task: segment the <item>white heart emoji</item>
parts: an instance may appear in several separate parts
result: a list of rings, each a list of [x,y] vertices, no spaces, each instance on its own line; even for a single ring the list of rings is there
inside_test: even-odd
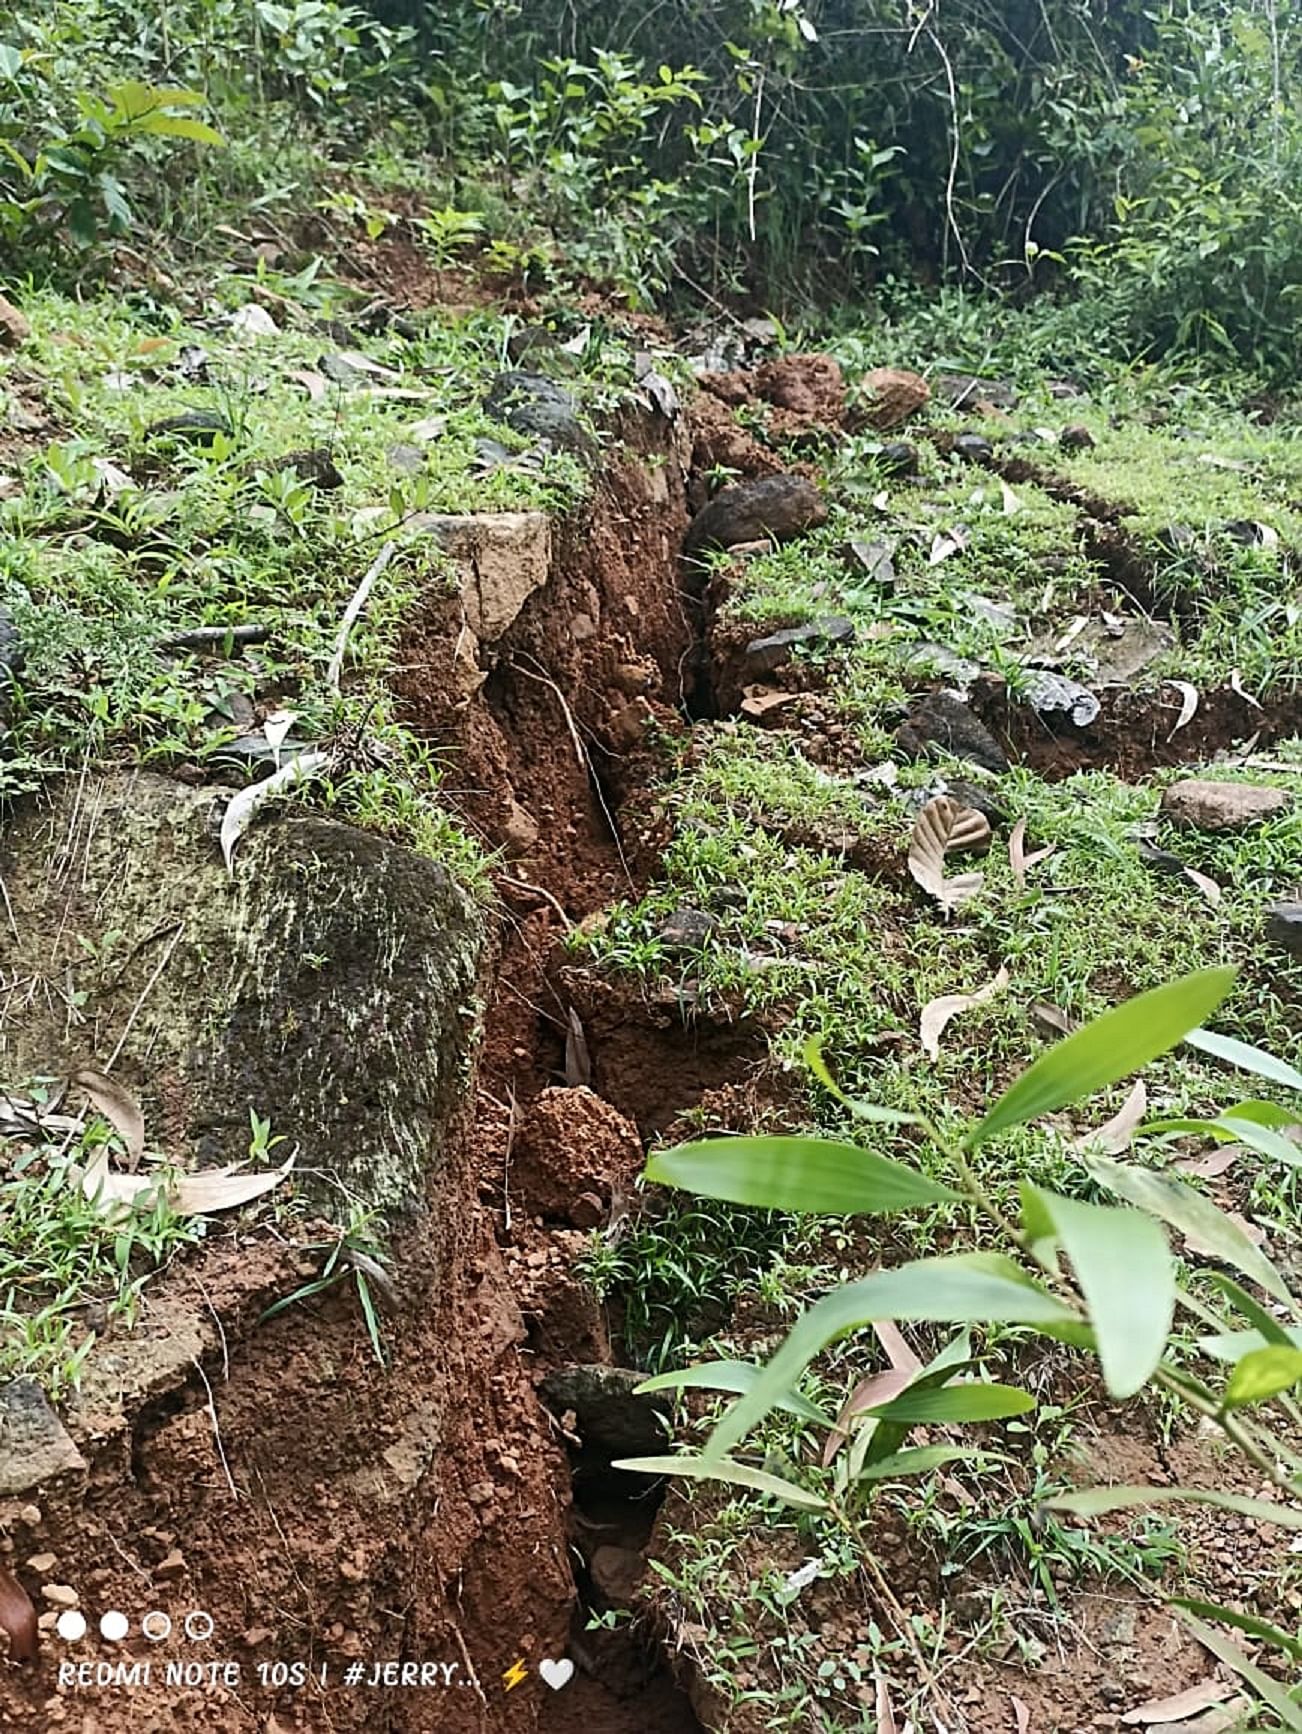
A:
[[[561,1690],[574,1675],[574,1662],[567,1657],[559,1660],[545,1659],[539,1663],[539,1674],[548,1686],[555,1690]]]

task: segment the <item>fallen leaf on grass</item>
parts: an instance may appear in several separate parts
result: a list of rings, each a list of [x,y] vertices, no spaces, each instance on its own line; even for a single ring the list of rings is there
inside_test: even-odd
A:
[[[1009,855],[1012,872],[1019,890],[1026,891],[1026,870],[1048,858],[1056,849],[1056,844],[1050,844],[1029,853],[1025,851],[1026,820],[1020,818],[1015,825],[1009,839]]]
[[[145,1135],[145,1128],[142,1110],[132,1094],[105,1074],[93,1068],[81,1068],[71,1076],[70,1082],[86,1095],[98,1113],[110,1122],[121,1137],[126,1148],[129,1167],[134,1170],[143,1154]]]
[[[278,1169],[255,1173],[237,1173],[238,1164],[195,1173],[123,1174],[109,1169],[107,1153],[101,1151],[85,1170],[71,1170],[79,1177],[83,1193],[101,1210],[109,1214],[118,1206],[132,1206],[151,1193],[160,1193],[178,1215],[199,1215],[239,1207],[273,1189],[287,1177],[293,1166],[292,1157]]]
[[[929,552],[928,564],[933,567],[941,563],[954,554],[966,550],[969,540],[969,533],[964,526],[956,526],[946,531],[939,531],[934,535]]]
[[[1050,1034],[1071,1035],[1077,1027],[1074,1021],[1058,1007],[1048,1002],[1037,1001],[1032,1003],[1029,1009],[1031,1019],[1040,1029]]]
[[[306,391],[311,402],[319,401],[327,395],[329,388],[329,383],[323,375],[314,370],[292,370],[286,376],[292,381],[302,386]]]
[[[1216,1178],[1224,1174],[1236,1163],[1243,1151],[1244,1146],[1222,1146],[1209,1151],[1206,1155],[1179,1157],[1171,1166],[1185,1174],[1201,1178]]]
[[[447,427],[447,417],[436,415],[421,419],[410,425],[406,431],[409,438],[421,444],[427,444],[439,439],[445,434]]]
[[[1119,1112],[1098,1128],[1079,1137],[1074,1141],[1073,1149],[1101,1149],[1112,1155],[1120,1155],[1130,1147],[1135,1132],[1147,1112],[1148,1101],[1145,1083],[1141,1080],[1136,1083]]]
[[[1239,473],[1251,473],[1252,466],[1248,462],[1224,457],[1214,453],[1201,453],[1198,460],[1201,464],[1211,467]]]
[[[1210,904],[1218,907],[1222,898],[1222,888],[1208,876],[1190,867],[1172,852],[1161,849],[1147,837],[1141,834],[1136,839],[1141,859],[1152,869],[1182,877],[1197,888]]]
[[[989,845],[990,822],[976,810],[959,806],[946,796],[938,796],[924,806],[918,816],[911,835],[908,856],[909,872],[917,884],[937,901],[947,914],[977,893],[985,882],[982,873],[965,874],[951,880],[945,876],[945,858],[948,853],[980,848]]]
[[[1000,485],[1002,500],[1002,507],[1004,515],[1014,515],[1021,510],[1021,501],[1005,480],[1001,479]]]
[[[1180,712],[1168,735],[1167,740],[1191,721],[1198,708],[1199,696],[1197,688],[1190,683],[1181,680],[1171,679],[1165,683],[1171,685],[1181,693],[1182,701]]]
[[[888,1321],[873,1321],[872,1328],[893,1368],[905,1368],[916,1374],[922,1370],[922,1362],[909,1346],[896,1326]]]
[[[1213,1679],[1209,1679],[1168,1698],[1151,1701],[1123,1714],[1120,1719],[1123,1724],[1136,1725],[1182,1721],[1223,1702],[1233,1694],[1235,1687]]]
[[[329,762],[329,753],[314,751],[297,755],[268,777],[237,793],[228,804],[221,825],[220,844],[227,869],[233,871],[233,853],[236,845],[251,824],[260,806],[289,787],[321,770]]]
[[[752,719],[761,719],[768,713],[796,701],[801,695],[791,692],[768,689],[758,686],[749,686],[744,689],[743,701],[740,707],[741,714]]]
[[[934,1060],[939,1058],[939,1038],[949,1021],[956,1015],[987,1002],[1003,990],[1009,980],[1009,971],[1002,965],[995,978],[983,987],[970,994],[957,994],[942,996],[929,1002],[921,1013],[919,1032],[922,1046],[928,1057]]]
[[[230,316],[229,323],[232,330],[240,336],[250,337],[277,336],[280,330],[271,315],[257,303],[248,303],[235,310]]]

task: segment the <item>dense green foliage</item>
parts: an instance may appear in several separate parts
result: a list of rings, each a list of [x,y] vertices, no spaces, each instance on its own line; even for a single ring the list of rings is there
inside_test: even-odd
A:
[[[1278,0],[1012,0],[953,0],[942,9],[881,0],[670,0],[655,8],[583,0],[525,5],[376,0],[371,8],[325,0],[192,0],[147,19],[126,0],[61,0],[49,7],[21,4],[0,32],[0,245],[116,234],[166,211],[171,232],[194,230],[213,197],[291,211],[322,203],[360,218],[372,235],[390,222],[385,184],[420,185],[431,207],[423,237],[445,261],[471,248],[496,247],[492,264],[545,276],[574,268],[646,301],[690,284],[788,309],[810,297],[886,295],[913,276],[957,278],[1022,298],[1032,290],[1084,291],[1097,311],[1091,329],[1119,355],[1187,350],[1229,354],[1278,383],[1296,371],[1297,294],[1302,283],[1302,119],[1296,102],[1302,33]],[[322,185],[322,143],[360,154],[368,187]]]

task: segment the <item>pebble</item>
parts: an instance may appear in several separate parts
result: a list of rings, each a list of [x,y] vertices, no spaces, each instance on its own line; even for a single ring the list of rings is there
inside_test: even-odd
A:
[[[1294,956],[1302,956],[1302,902],[1283,902],[1272,906],[1266,911],[1265,936],[1270,943],[1280,946]]]
[[[33,1571],[43,1576],[51,1572],[57,1563],[57,1556],[51,1552],[43,1552],[31,1556],[27,1562],[28,1567]]]
[[[993,461],[994,453],[992,443],[984,436],[970,431],[957,435],[952,448],[955,455],[964,461],[989,466]]]
[[[1207,831],[1228,831],[1249,827],[1281,811],[1290,804],[1290,796],[1283,790],[1244,783],[1186,779],[1170,785],[1163,794],[1161,808],[1163,814],[1176,823]]]
[[[1073,424],[1064,428],[1059,437],[1059,444],[1062,449],[1068,451],[1080,451],[1095,448],[1096,442],[1090,430],[1082,424]]]
[[[79,1598],[77,1591],[72,1586],[56,1583],[49,1583],[42,1586],[41,1594],[43,1598],[57,1608],[72,1608],[77,1606]]]
[[[791,651],[797,647],[821,648],[852,643],[856,635],[854,623],[844,616],[826,616],[793,628],[786,629],[751,641],[744,652],[746,669],[749,674],[769,674],[789,662]]]

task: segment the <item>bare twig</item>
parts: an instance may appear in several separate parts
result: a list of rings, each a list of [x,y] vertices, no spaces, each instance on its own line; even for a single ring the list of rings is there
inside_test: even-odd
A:
[[[573,931],[574,925],[557,898],[545,888],[536,884],[499,872],[496,876],[498,882],[540,898],[550,905],[560,918],[567,932]]]
[[[119,1057],[138,1015],[146,1000],[161,976],[184,932],[184,924],[179,922],[168,946],[134,1005],[119,1037],[104,1067],[105,1072],[109,1072]]]
[[[387,567],[397,549],[397,543],[390,538],[382,547],[351,598],[344,612],[334,652],[327,670],[327,683],[338,690],[340,685],[344,657],[350,632],[365,605],[374,584]]]
[[[221,626],[215,625],[194,627],[159,639],[159,648],[166,650],[200,650],[224,646],[229,641],[233,648],[264,643],[271,638],[273,629],[270,625],[252,623],[239,625]]]

